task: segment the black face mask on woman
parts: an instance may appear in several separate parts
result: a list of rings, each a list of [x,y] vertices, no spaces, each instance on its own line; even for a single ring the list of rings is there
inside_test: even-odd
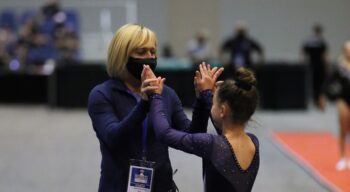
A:
[[[126,67],[130,74],[132,74],[136,79],[141,80],[141,74],[143,69],[143,65],[149,65],[153,72],[155,69],[157,64],[157,60],[156,58],[144,59],[140,59],[131,57],[130,56],[126,65]]]

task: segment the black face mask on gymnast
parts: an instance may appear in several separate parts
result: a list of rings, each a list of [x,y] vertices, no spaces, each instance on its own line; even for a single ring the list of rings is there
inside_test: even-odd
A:
[[[130,74],[132,74],[136,79],[141,80],[141,74],[143,69],[143,65],[149,65],[153,72],[155,69],[157,64],[157,60],[156,58],[144,59],[139,59],[131,57],[130,56],[126,65],[126,67]]]

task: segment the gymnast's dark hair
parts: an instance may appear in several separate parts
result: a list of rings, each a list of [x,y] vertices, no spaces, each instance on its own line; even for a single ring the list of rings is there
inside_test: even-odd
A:
[[[256,86],[257,82],[255,77],[252,71],[248,69],[244,68],[239,68],[236,72],[233,80],[227,80],[223,82],[220,86],[218,90],[217,97],[219,102],[223,103],[227,102],[231,110],[232,114],[231,118],[234,123],[244,124],[249,121],[250,118],[254,113],[258,103],[258,92]]]

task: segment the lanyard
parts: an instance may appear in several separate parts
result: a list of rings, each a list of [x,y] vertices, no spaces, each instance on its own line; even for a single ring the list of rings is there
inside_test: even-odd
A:
[[[147,148],[147,141],[148,125],[148,117],[147,115],[142,124],[142,130],[143,128],[142,135],[142,159],[145,160],[146,160]]]

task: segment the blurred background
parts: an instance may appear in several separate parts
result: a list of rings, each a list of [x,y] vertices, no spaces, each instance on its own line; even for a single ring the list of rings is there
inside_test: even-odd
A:
[[[86,108],[88,94],[94,86],[108,79],[105,69],[108,45],[115,31],[126,23],[139,23],[155,31],[158,38],[158,64],[156,73],[167,78],[166,83],[176,91],[190,118],[192,104],[194,100],[193,75],[198,63],[205,61],[215,66],[224,66],[227,72],[221,78],[229,78],[232,66],[249,66],[256,73],[260,95],[260,106],[248,130],[258,135],[261,143],[261,165],[253,191],[350,191],[343,185],[344,178],[349,178],[350,162],[347,170],[338,171],[335,166],[339,158],[338,143],[339,128],[337,106],[328,89],[328,80],[337,64],[344,43],[350,39],[349,11],[350,1],[346,0],[262,0],[112,0],[2,0],[0,4],[0,174],[0,191],[97,191],[99,175],[100,151]],[[171,156],[174,167],[179,170],[174,177],[181,191],[202,191],[200,158],[171,149]],[[319,154],[317,160],[311,160],[281,137],[280,133],[293,133],[292,141],[298,142],[304,134],[311,134],[316,140],[309,148],[318,149],[318,141],[334,147]],[[312,63],[314,57],[319,57],[324,69],[321,79],[314,78],[317,71]],[[322,161],[326,159],[321,167],[326,167],[326,171],[314,165],[314,161]],[[325,140],[318,133],[327,133],[330,137]],[[248,45],[239,43],[242,38]]]

